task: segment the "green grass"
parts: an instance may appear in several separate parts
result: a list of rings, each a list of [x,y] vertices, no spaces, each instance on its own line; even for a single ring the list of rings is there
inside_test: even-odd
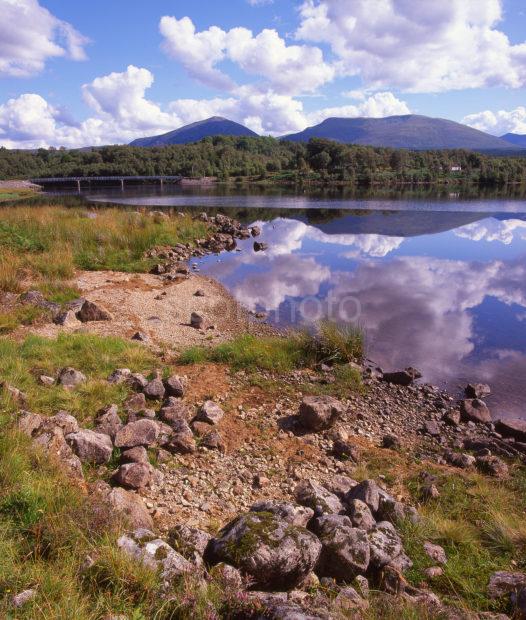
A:
[[[121,385],[112,385],[107,383],[106,378],[116,367],[127,367],[135,371],[149,371],[156,363],[148,349],[118,338],[105,338],[88,334],[61,334],[54,340],[29,335],[23,342],[16,342],[7,338],[0,338],[0,378],[22,390],[28,396],[28,408],[39,413],[52,414],[61,408],[69,411],[83,422],[89,423],[98,409],[110,403],[121,403],[127,396],[126,388]],[[67,391],[58,386],[42,388],[37,379],[42,374],[55,376],[60,369],[67,366],[73,366],[84,373],[88,380],[73,391]],[[14,406],[3,393],[0,397],[0,409],[13,412]]]
[[[434,564],[423,552],[422,545],[424,541],[430,540],[444,546],[448,559],[443,575],[433,580],[432,589],[446,600],[478,610],[502,610],[507,601],[492,601],[485,595],[490,575],[496,570],[524,570],[526,566],[525,554],[526,550],[526,496],[521,492],[517,492],[517,487],[522,488],[526,479],[526,470],[522,467],[515,467],[510,480],[500,481],[473,473],[465,474],[450,474],[438,473],[439,498],[423,506],[424,520],[416,526],[406,522],[403,526],[403,538],[406,549],[415,564],[407,576],[416,584],[425,578],[423,571]],[[419,495],[420,482],[416,477],[408,481],[416,501]]]
[[[290,371],[299,368],[311,367],[322,362],[331,362],[343,363],[358,359],[363,355],[363,335],[356,327],[341,327],[324,322],[317,333],[293,332],[284,337],[275,336],[259,337],[249,334],[244,334],[213,348],[192,347],[180,353],[179,362],[185,364],[212,362],[228,364],[235,370],[245,370],[252,371],[258,369],[280,372]]]
[[[0,271],[0,290],[16,290],[23,276],[50,284],[70,278],[76,268],[91,270],[109,269],[130,272],[147,272],[155,260],[144,258],[146,251],[157,245],[173,245],[177,243],[190,243],[206,234],[206,224],[188,216],[158,217],[145,213],[134,212],[113,208],[92,208],[88,210],[80,207],[40,206],[11,206],[3,209],[0,224],[0,256],[3,267]]]

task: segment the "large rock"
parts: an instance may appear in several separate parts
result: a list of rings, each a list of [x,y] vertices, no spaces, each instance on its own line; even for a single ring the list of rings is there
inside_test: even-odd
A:
[[[506,437],[512,437],[522,442],[526,442],[526,419],[512,418],[499,420],[495,424],[496,431]]]
[[[207,550],[207,555],[213,563],[225,562],[234,566],[250,577],[256,587],[266,590],[289,590],[300,584],[316,565],[321,551],[321,543],[313,534],[306,529],[294,526],[273,514],[251,512],[235,519],[219,532],[218,537],[211,540]]]
[[[73,388],[82,383],[86,381],[86,376],[81,372],[71,367],[66,367],[61,370],[58,377],[58,383],[66,388]]]
[[[118,414],[118,405],[112,404],[98,411],[95,421],[95,432],[106,434],[113,440],[118,431],[124,426]]]
[[[370,548],[366,532],[358,528],[354,528],[349,518],[342,515],[325,515],[316,519],[313,527],[322,544],[322,550],[316,571],[319,577],[330,577],[342,582],[351,582],[357,575],[365,573],[369,565],[370,557]]]
[[[159,412],[159,418],[164,422],[170,425],[177,424],[181,420],[187,421],[190,417],[189,407],[179,400],[178,402],[173,402],[163,405]],[[208,431],[210,427],[207,423]]]
[[[165,394],[165,388],[163,382],[160,378],[155,378],[150,381],[147,384],[144,388],[143,391],[146,397],[147,398],[153,400],[162,400]]]
[[[202,406],[200,407],[196,416],[196,421],[200,421],[205,422],[209,424],[215,425],[221,420],[224,415],[224,411],[219,405],[212,401],[210,400],[204,402]]]
[[[511,593],[517,591],[526,586],[526,573],[503,571],[497,571],[490,576],[488,587],[488,596],[491,598],[499,598]]]
[[[54,324],[66,327],[73,327],[80,326],[80,323],[74,311],[70,310],[65,310],[57,313],[53,318],[53,322]]]
[[[87,429],[82,429],[77,432],[66,435],[66,440],[72,449],[82,462],[88,463],[101,464],[107,463],[111,458],[113,450],[113,445],[111,439],[108,435]]]
[[[80,309],[76,314],[78,320],[82,322],[97,321],[108,321],[112,319],[111,314],[106,310],[93,302],[86,300],[83,304]]]
[[[487,423],[491,422],[491,415],[489,409],[483,401],[479,399],[466,399],[461,402],[461,418],[465,421],[471,421],[477,423]]]
[[[376,522],[369,507],[362,501],[358,499],[351,499],[348,504],[347,513],[354,527],[367,531],[371,530],[376,524]]]
[[[360,500],[366,504],[374,515],[378,510],[380,501],[380,497],[383,492],[374,480],[367,479],[361,482],[348,492],[345,497],[345,501],[348,505],[354,498]]]
[[[133,528],[144,528],[151,529],[153,526],[153,521],[141,497],[135,493],[126,490],[120,487],[111,488],[108,484],[102,481],[97,481],[91,491],[94,498],[98,501],[105,503],[113,513],[123,520],[128,527]]]
[[[457,453],[447,449],[444,453],[444,457],[448,464],[465,469],[473,466],[476,462],[476,458],[473,456],[466,453]]]
[[[384,381],[395,385],[408,386],[412,384],[416,380],[422,377],[422,375],[419,371],[411,367],[409,367],[402,371],[398,371],[385,373],[384,372],[382,377]]]
[[[469,399],[483,399],[491,394],[491,390],[490,385],[478,383],[473,384],[468,384],[465,389],[465,396]]]
[[[148,454],[146,449],[142,446],[137,446],[123,451],[121,455],[121,463],[149,463]]]
[[[115,446],[122,448],[129,448],[142,445],[146,447],[155,443],[159,434],[159,426],[155,421],[148,419],[141,419],[127,424],[118,431],[115,437]]]
[[[311,508],[295,505],[284,501],[268,500],[259,500],[250,507],[250,512],[266,512],[271,513],[291,524],[296,526],[305,527],[313,516],[314,512]]]
[[[128,488],[137,489],[143,488],[151,482],[152,468],[149,463],[139,462],[133,462],[121,465],[113,477],[114,482],[120,485]]]
[[[184,396],[184,383],[182,378],[176,375],[173,375],[164,381],[165,389],[168,396],[180,397]]]
[[[403,550],[400,538],[394,526],[389,522],[379,522],[368,535],[370,547],[370,556],[371,566],[377,570],[388,564],[401,554]]]
[[[168,442],[163,444],[163,448],[174,454],[191,454],[197,451],[197,444],[193,435],[188,433],[174,433],[170,438]]]
[[[193,571],[193,565],[164,541],[155,537],[154,533],[148,530],[139,529],[131,533],[125,534],[120,537],[117,542],[118,547],[128,556],[155,571],[159,571],[164,586],[167,587],[171,585],[175,579],[185,574]]]
[[[197,528],[190,527],[184,524],[178,524],[168,532],[168,542],[174,549],[184,557],[195,565],[199,567],[203,565],[203,560],[202,558],[209,543],[212,538],[210,534]]]
[[[338,400],[329,396],[306,396],[301,403],[298,415],[300,424],[305,428],[312,431],[319,431],[328,428],[334,424],[344,411],[343,404]]]
[[[66,411],[62,410],[44,421],[47,428],[53,426],[60,428],[65,435],[78,432],[79,428],[76,418]]]
[[[302,480],[296,487],[294,492],[297,503],[310,508],[319,514],[323,513],[332,514],[342,512],[343,506],[339,498],[324,487],[310,480]]]

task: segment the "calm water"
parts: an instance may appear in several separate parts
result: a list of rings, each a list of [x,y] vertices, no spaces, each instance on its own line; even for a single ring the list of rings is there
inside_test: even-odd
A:
[[[268,195],[224,194],[197,190],[161,193],[156,189],[139,188],[122,193],[105,190],[89,197],[94,200],[108,200],[131,205],[183,206],[215,208],[262,228],[261,238],[270,246],[265,252],[254,253],[251,240],[238,243],[241,251],[197,260],[201,271],[218,279],[250,310],[267,312],[270,321],[280,324],[304,324],[323,316],[356,320],[366,330],[368,355],[386,369],[398,369],[412,364],[423,371],[425,380],[456,391],[469,380],[488,382],[495,392],[488,400],[495,416],[526,416],[524,404],[526,387],[526,202],[512,199],[468,199],[446,194],[436,198],[398,200],[296,195],[273,193]]]

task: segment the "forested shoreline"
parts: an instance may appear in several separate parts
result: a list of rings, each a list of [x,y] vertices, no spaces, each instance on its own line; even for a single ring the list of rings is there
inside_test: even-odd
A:
[[[187,177],[216,177],[220,181],[247,179],[255,182],[301,184],[313,183],[371,185],[438,183],[475,183],[481,185],[501,185],[523,183],[526,179],[526,157],[493,156],[466,150],[441,150],[419,151],[343,144],[325,139],[312,139],[307,144],[282,141],[269,137],[232,137],[218,136],[206,138],[197,143],[149,148],[125,146],[108,146],[79,150],[41,149],[33,151],[19,151],[0,148],[0,179],[14,179],[48,177],[135,175],[181,175]]]

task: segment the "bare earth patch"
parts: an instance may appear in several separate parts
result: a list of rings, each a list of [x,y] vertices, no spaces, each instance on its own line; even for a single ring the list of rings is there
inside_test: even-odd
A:
[[[92,322],[71,326],[60,326],[48,324],[38,328],[23,328],[23,333],[29,332],[52,338],[63,331],[73,332],[79,329],[101,335],[129,338],[139,331],[146,334],[152,345],[160,348],[167,347],[177,349],[201,344],[221,342],[238,333],[249,331],[254,325],[248,314],[220,284],[209,278],[194,273],[187,279],[182,279],[176,282],[166,282],[157,276],[148,274],[131,274],[108,271],[80,272],[74,282],[85,298],[106,308],[112,314],[113,320]],[[203,315],[205,319],[204,329],[197,330],[189,325],[192,311]],[[198,288],[203,292],[204,296],[194,296]]]

